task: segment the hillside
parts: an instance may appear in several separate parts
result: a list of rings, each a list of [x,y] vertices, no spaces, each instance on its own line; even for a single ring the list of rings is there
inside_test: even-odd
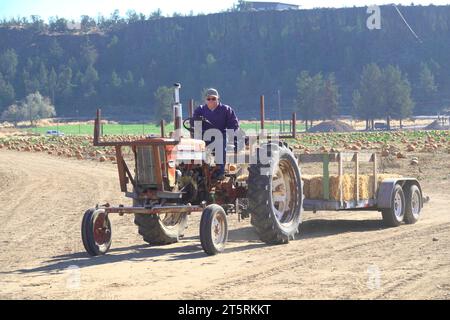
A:
[[[0,112],[13,102],[37,90],[54,100],[58,116],[74,116],[77,112],[81,115],[92,116],[96,107],[102,107],[106,113],[121,118],[152,117],[155,92],[159,86],[170,86],[174,81],[183,83],[182,95],[184,105],[191,97],[199,101],[202,88],[213,86],[219,89],[225,102],[236,108],[241,118],[252,118],[258,115],[258,96],[265,93],[268,117],[278,118],[277,90],[281,90],[283,112],[287,118],[296,98],[296,79],[302,70],[335,74],[340,94],[340,114],[350,114],[352,105],[352,93],[358,86],[362,68],[369,63],[398,65],[407,75],[413,89],[413,97],[416,102],[416,113],[430,113],[450,104],[450,21],[450,6],[416,6],[400,7],[404,16],[420,38],[421,43],[414,37],[393,7],[382,6],[382,29],[370,31],[366,28],[367,8],[325,9],[260,12],[233,12],[200,16],[165,18],[126,23],[105,32],[71,33],[39,32],[31,28],[0,27],[0,54],[12,48],[17,56],[17,64],[0,63]],[[420,72],[424,64],[430,72],[438,89],[435,94],[428,96],[423,94]]]

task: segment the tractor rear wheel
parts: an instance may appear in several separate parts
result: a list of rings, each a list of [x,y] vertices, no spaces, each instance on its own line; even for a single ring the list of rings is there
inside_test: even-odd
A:
[[[145,241],[152,245],[165,245],[174,243],[179,241],[180,238],[184,235],[184,231],[186,228],[188,219],[187,214],[173,213],[168,213],[170,214],[156,215],[135,214],[134,222],[138,227],[138,231]]]
[[[280,145],[269,144],[261,147],[258,151],[258,163],[249,166],[248,191],[249,211],[251,214],[251,222],[260,238],[264,242],[270,244],[281,244],[288,243],[298,231],[299,226],[301,222],[301,215],[303,203],[303,190],[300,170],[295,157],[292,152],[284,144]],[[264,164],[261,160],[261,152],[266,155],[270,163]]]

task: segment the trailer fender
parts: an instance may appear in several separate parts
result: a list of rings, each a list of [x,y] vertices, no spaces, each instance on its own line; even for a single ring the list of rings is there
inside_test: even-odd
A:
[[[381,182],[378,190],[377,197],[377,209],[387,209],[391,208],[392,200],[394,189],[397,184],[401,186],[403,190],[410,187],[412,184],[417,185],[423,195],[421,187],[417,179],[411,178],[402,178],[398,179],[386,179]],[[421,208],[423,208],[423,200],[421,196]]]

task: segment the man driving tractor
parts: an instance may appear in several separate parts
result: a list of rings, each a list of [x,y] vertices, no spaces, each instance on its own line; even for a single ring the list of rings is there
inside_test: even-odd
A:
[[[219,158],[218,169],[213,176],[216,180],[223,180],[224,176],[226,157],[226,147],[227,143],[226,130],[230,129],[235,131],[239,129],[239,121],[234,111],[231,107],[220,102],[220,97],[218,91],[213,88],[206,90],[205,99],[206,104],[200,106],[195,109],[193,116],[194,119],[202,119],[202,136],[204,140],[207,140],[204,135],[207,130],[212,129],[217,129],[222,133],[223,143],[223,158],[221,164]],[[215,140],[205,141],[207,146]]]

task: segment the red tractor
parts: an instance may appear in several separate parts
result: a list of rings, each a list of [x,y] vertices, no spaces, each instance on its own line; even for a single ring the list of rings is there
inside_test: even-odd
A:
[[[235,151],[227,153],[226,178],[220,181],[213,179],[213,173],[216,168],[213,158],[208,156],[208,151],[204,141],[185,137],[180,132],[182,122],[187,129],[192,130],[187,123],[194,119],[186,119],[183,123],[181,117],[181,105],[179,101],[179,87],[178,83],[175,87],[175,102],[174,107],[175,133],[172,138],[154,137],[125,142],[119,141],[108,142],[100,140],[100,110],[97,111],[94,133],[94,146],[115,146],[120,187],[126,196],[133,199],[133,207],[103,205],[87,210],[84,215],[81,228],[84,247],[89,254],[94,256],[105,254],[111,246],[111,226],[109,215],[113,213],[123,214],[134,214],[139,234],[151,245],[167,245],[178,241],[183,237],[187,224],[189,215],[194,212],[202,212],[200,227],[200,238],[202,247],[208,255],[214,255],[223,251],[228,237],[227,214],[236,213],[245,218],[249,217],[261,240],[269,244],[285,244],[297,233],[300,222],[303,202],[301,173],[294,154],[284,143],[275,142],[269,137],[258,139],[240,151],[241,157]],[[122,147],[130,147],[134,156],[134,174],[130,169],[124,159]],[[249,161],[253,152],[255,161]],[[236,163],[238,158],[246,160]]]

